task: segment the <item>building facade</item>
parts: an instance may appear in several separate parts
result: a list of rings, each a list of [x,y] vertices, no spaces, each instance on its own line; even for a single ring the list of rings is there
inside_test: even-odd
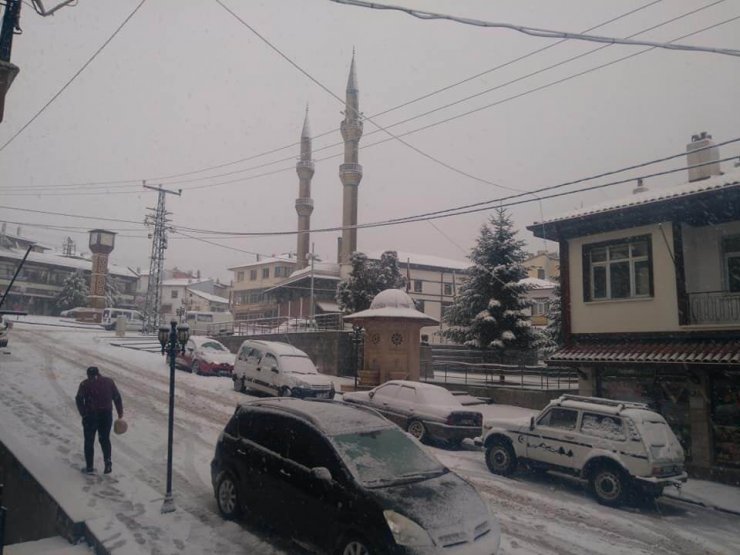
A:
[[[230,303],[231,310],[236,321],[242,321],[278,317],[278,311],[273,299],[265,295],[265,292],[290,276],[296,267],[296,259],[289,255],[278,257],[265,257],[255,262],[229,268],[233,273]]]
[[[574,366],[580,374],[580,393],[630,401],[646,402],[664,415],[685,447],[690,467],[696,474],[740,482],[740,171],[721,176],[718,166],[707,165],[686,184],[651,193],[641,185],[630,198],[586,209],[528,227],[535,235],[560,241],[562,302],[562,318],[566,345],[549,359],[550,364]]]

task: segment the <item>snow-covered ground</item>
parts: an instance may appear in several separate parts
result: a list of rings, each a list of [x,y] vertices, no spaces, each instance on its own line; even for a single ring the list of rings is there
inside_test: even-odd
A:
[[[64,327],[64,320],[36,318],[24,323],[22,318],[12,329],[8,348],[0,352],[0,436],[37,458],[37,471],[80,506],[76,509],[90,515],[89,525],[112,553],[305,553],[288,540],[248,523],[226,523],[218,515],[210,482],[209,465],[216,439],[237,403],[250,397],[233,391],[230,379],[177,373],[173,488],[178,511],[165,515],[159,514],[165,487],[168,371],[160,354],[113,346],[114,333],[88,327]],[[611,509],[600,506],[577,483],[545,476],[522,474],[511,479],[494,476],[487,471],[481,452],[468,445],[465,451],[432,450],[443,462],[474,483],[499,519],[503,530],[501,554],[735,554],[740,543],[740,516],[663,497],[655,507]],[[113,436],[113,475],[86,477],[78,471],[83,465],[81,428],[73,397],[88,365],[99,366],[102,374],[114,377],[122,393],[129,431],[123,436]],[[740,510],[740,490],[723,485],[690,483],[683,495],[719,500]],[[486,411],[521,412],[514,408],[487,406]],[[96,466],[102,465],[98,448]]]

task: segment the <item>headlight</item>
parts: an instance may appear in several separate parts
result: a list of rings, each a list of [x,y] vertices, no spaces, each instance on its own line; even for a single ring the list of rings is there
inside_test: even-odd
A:
[[[385,510],[383,514],[397,544],[404,546],[430,546],[434,545],[430,536],[420,525],[408,518],[392,510]]]

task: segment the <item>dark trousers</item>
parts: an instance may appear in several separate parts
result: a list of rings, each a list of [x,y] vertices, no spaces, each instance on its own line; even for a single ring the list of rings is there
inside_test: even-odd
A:
[[[93,468],[94,452],[94,443],[96,432],[103,453],[103,457],[106,462],[111,460],[111,450],[110,433],[113,420],[112,411],[100,411],[89,414],[83,417],[84,447],[84,453],[87,468]]]

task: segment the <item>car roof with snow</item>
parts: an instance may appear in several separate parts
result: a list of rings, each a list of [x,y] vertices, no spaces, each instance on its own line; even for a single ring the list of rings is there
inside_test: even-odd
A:
[[[621,415],[629,416],[636,420],[641,421],[649,417],[652,418],[663,419],[660,415],[654,411],[647,405],[643,403],[615,400],[596,397],[590,397],[566,394],[558,398],[551,401],[546,408],[554,406],[559,406],[576,409],[587,410],[604,414]]]
[[[448,391],[444,387],[433,384],[407,380],[390,380],[380,385],[387,385],[391,384],[402,385],[415,388],[421,390],[443,390]]]
[[[245,343],[258,348],[268,349],[278,355],[301,356],[308,356],[305,352],[287,343],[271,341],[257,340],[246,340]]]
[[[205,343],[210,342],[214,342],[223,345],[221,342],[216,339],[206,336],[201,336],[191,335],[190,338],[197,347]]]
[[[395,425],[372,409],[337,401],[323,400],[307,400],[285,397],[262,399],[241,403],[240,406],[247,409],[256,407],[268,409],[295,416],[308,421],[328,435],[331,436],[390,428],[396,429]]]

